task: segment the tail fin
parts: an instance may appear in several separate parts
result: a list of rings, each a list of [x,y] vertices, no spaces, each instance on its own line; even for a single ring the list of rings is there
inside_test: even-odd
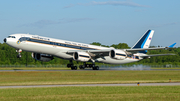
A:
[[[177,44],[175,43],[171,45],[170,44],[169,48],[172,48]]]
[[[136,43],[132,48],[132,49],[137,48],[149,48],[151,42],[154,32],[154,30],[148,30]],[[144,53],[148,52],[146,51],[142,52]]]

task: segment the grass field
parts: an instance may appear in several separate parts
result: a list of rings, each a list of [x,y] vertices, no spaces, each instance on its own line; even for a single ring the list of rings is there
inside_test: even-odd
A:
[[[71,70],[71,68],[63,67],[0,67],[0,70]],[[163,70],[161,69],[166,70],[172,70],[170,69],[174,70],[175,69],[180,70],[180,67],[165,68],[163,67],[153,67],[150,69],[160,70],[158,69]],[[111,69],[111,67],[103,67],[105,68],[100,67],[100,69]],[[123,69],[127,68],[127,70],[130,70],[129,67],[123,67],[125,68],[121,67],[123,68],[119,67],[119,69],[120,69],[124,68]],[[139,70],[141,70],[136,67],[134,68]],[[132,66],[131,69],[133,69]],[[116,69],[118,69],[117,67]]]
[[[180,101],[180,86],[129,86],[131,87],[125,86],[124,87],[120,86],[116,87],[110,86],[96,87],[61,87],[39,88],[22,88],[0,89],[0,101],[30,101],[34,100],[43,101],[71,101],[113,101],[131,100],[136,101],[147,101],[145,100],[152,101]],[[0,86],[15,85],[36,85],[59,84],[83,84],[118,83],[134,83],[141,82],[139,83],[160,82],[169,82],[169,79],[171,79],[171,82],[180,82],[180,70],[163,70],[153,71],[155,70],[149,71],[114,71],[109,71],[26,71],[0,72]]]
[[[0,100],[3,101],[51,101],[127,101],[125,100],[132,101],[179,101],[180,99],[180,86],[144,86],[124,87],[109,87],[105,86],[107,87],[63,87],[43,88],[28,88],[8,89],[0,89]]]
[[[0,70],[71,70],[71,68],[63,67],[59,68],[51,67],[44,68],[46,67],[0,67]]]
[[[157,70],[159,71],[28,71],[30,72],[26,71],[21,72],[17,71],[13,72],[0,72],[0,84],[1,86],[6,85],[38,85],[57,84],[99,84],[104,83],[102,84],[109,83],[138,83],[136,82],[145,83],[150,83],[157,82],[155,83],[162,82],[169,82],[169,79],[171,79],[171,82],[180,82],[180,70],[173,70],[163,71]]]

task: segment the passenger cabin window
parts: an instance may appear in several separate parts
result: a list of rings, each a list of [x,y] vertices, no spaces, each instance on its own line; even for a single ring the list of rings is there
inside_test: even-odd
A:
[[[14,36],[8,36],[8,38],[17,38]]]

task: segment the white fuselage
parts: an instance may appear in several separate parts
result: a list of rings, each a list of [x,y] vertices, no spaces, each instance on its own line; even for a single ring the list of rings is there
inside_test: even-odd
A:
[[[71,54],[67,54],[68,51],[73,50],[78,50],[76,51],[83,50],[97,50],[112,49],[110,48],[104,47],[92,45],[81,43],[69,41],[56,39],[52,38],[44,37],[35,35],[25,34],[14,34],[9,36],[15,36],[12,38],[13,37],[6,38],[6,43],[11,46],[17,49],[21,49],[24,51],[32,52],[36,53],[40,53],[52,55],[57,57],[65,59],[69,59],[69,60],[73,58]],[[130,56],[132,57],[127,57],[126,59],[120,60],[114,59],[109,56],[104,56],[103,58],[99,58],[95,59],[95,62],[99,62],[113,64],[122,64],[134,62],[138,61],[141,59],[136,59],[134,55]]]

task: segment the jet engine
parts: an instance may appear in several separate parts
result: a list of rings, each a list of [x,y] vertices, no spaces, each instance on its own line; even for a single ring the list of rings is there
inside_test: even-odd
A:
[[[126,52],[125,52],[121,50],[112,50],[109,52],[109,56],[114,59],[121,60],[123,60],[127,58],[127,56]]]
[[[88,53],[84,52],[75,52],[73,55],[73,59],[77,61],[85,62],[89,61],[91,57],[90,56]]]
[[[33,58],[40,61],[47,62],[48,62],[54,59],[53,56],[47,54],[33,53],[32,54],[32,58]]]

